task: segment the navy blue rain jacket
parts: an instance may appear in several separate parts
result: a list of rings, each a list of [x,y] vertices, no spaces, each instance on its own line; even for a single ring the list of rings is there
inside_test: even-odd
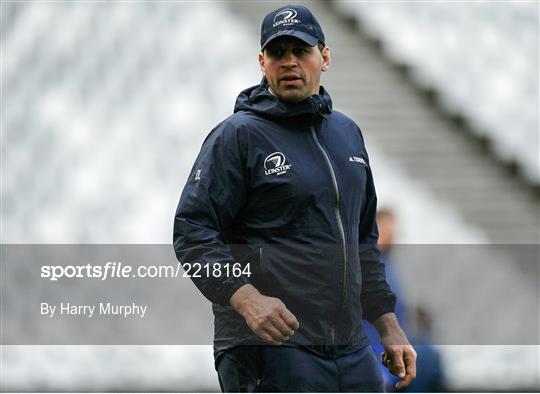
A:
[[[394,311],[396,299],[386,281],[384,267],[376,243],[378,236],[375,220],[376,196],[368,157],[360,129],[352,120],[332,108],[330,96],[321,86],[320,94],[298,103],[285,103],[269,92],[264,78],[261,84],[242,91],[237,99],[234,114],[213,129],[204,142],[181,196],[174,221],[174,246],[177,257],[182,263],[229,267],[236,263],[249,267],[251,275],[213,275],[207,276],[203,268],[201,277],[192,279],[201,292],[212,302],[215,319],[214,348],[216,352],[241,344],[264,344],[250,329],[244,320],[229,304],[230,297],[242,285],[251,283],[263,294],[281,299],[298,320],[301,326],[286,344],[306,347],[323,356],[334,357],[349,353],[368,344],[362,325],[362,319],[373,321],[383,314]]]

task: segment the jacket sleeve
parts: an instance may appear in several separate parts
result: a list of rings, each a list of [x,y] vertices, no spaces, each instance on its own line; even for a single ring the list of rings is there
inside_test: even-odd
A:
[[[173,243],[177,259],[183,264],[201,264],[200,277],[191,276],[192,280],[205,297],[213,303],[228,306],[230,297],[239,288],[250,281],[244,273],[238,277],[233,276],[232,265],[236,262],[227,246],[225,235],[229,227],[233,225],[246,199],[245,167],[237,132],[234,127],[225,121],[212,130],[204,143],[192,169],[179,201],[174,221]],[[229,262],[230,268],[228,278],[226,270],[221,269],[220,275],[213,275],[216,264],[222,267]]]
[[[391,290],[386,280],[385,268],[381,256],[379,249],[377,248],[378,232],[376,222],[377,199],[371,170],[368,165],[367,172],[366,194],[360,220],[359,233],[359,248],[362,276],[361,302],[364,319],[372,323],[379,317],[385,313],[394,312],[396,301],[396,296]]]

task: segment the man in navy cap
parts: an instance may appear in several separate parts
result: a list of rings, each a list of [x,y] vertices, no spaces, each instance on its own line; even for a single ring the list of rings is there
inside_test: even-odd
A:
[[[182,194],[175,217],[174,245],[177,256],[182,263],[201,263],[203,275],[191,279],[212,304],[215,318],[214,351],[220,385],[224,392],[262,391],[285,392],[356,391],[384,391],[378,361],[362,328],[362,318],[372,322],[379,332],[384,351],[381,362],[400,379],[396,388],[405,387],[415,378],[416,354],[394,316],[396,298],[386,282],[384,264],[377,249],[376,196],[369,160],[360,129],[351,119],[333,109],[329,94],[320,84],[321,73],[330,67],[330,55],[321,26],[306,7],[289,5],[270,12],[262,22],[259,61],[263,76],[262,82],[241,92],[237,99],[234,114],[215,127],[204,142]]]

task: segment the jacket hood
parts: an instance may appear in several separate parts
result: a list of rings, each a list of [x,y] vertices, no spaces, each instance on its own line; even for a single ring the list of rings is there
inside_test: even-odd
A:
[[[266,117],[275,118],[294,118],[301,117],[314,118],[318,115],[324,115],[332,113],[332,102],[330,96],[326,90],[321,86],[318,94],[297,103],[286,102],[271,94],[268,89],[268,83],[264,77],[260,84],[248,88],[242,91],[238,96],[235,105],[234,112],[243,111],[250,111]]]

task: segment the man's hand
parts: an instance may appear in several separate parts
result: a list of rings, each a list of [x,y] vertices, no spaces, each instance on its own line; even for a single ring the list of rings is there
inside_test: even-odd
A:
[[[257,289],[251,285],[247,284],[238,289],[230,298],[230,304],[245,320],[249,328],[258,336],[270,344],[279,345],[288,340],[298,328],[299,324],[296,318],[286,307],[282,301],[277,298],[265,296],[259,293]]]
[[[416,376],[416,362],[417,354],[407,339],[405,334],[400,327],[393,313],[388,313],[378,318],[374,323],[375,328],[379,331],[381,342],[385,350],[381,355],[381,360],[383,364],[391,373],[400,378],[400,380],[395,386],[398,390],[409,385]]]

